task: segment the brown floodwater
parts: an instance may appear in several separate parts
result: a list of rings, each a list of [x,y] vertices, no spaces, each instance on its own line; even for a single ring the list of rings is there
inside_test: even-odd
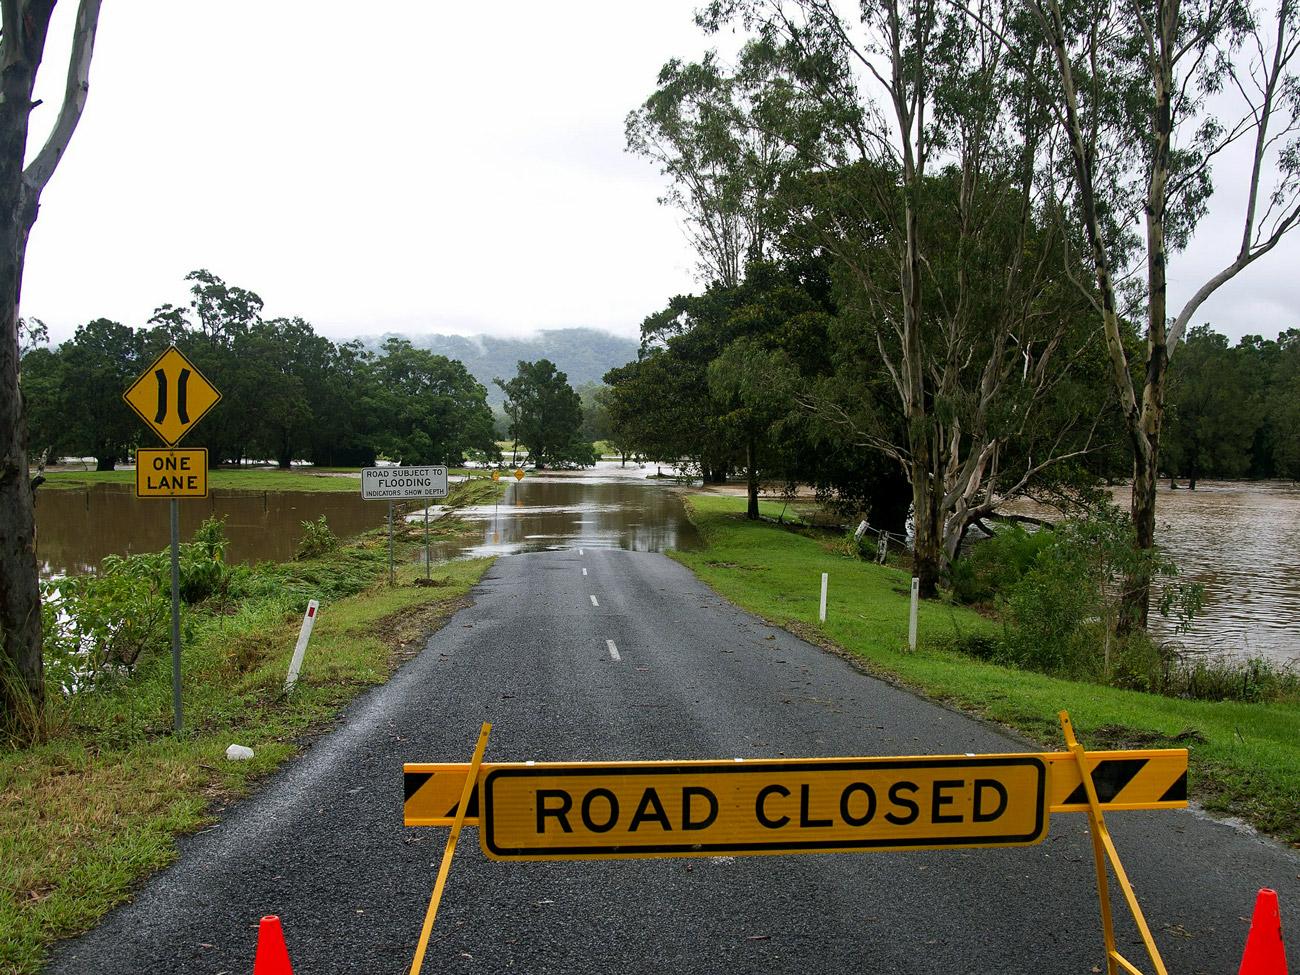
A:
[[[38,557],[42,579],[92,571],[105,555],[160,551],[170,545],[169,506],[165,501],[136,499],[132,485],[102,484],[79,490],[42,490],[37,492]],[[227,557],[239,563],[290,560],[302,533],[301,523],[325,515],[332,530],[340,536],[353,535],[382,523],[387,516],[387,504],[361,501],[359,479],[357,492],[252,492],[213,490],[209,498],[182,501],[179,506],[181,539],[186,541],[206,517],[224,517],[230,545]]]
[[[1182,576],[1205,585],[1204,609],[1189,633],[1175,634],[1165,620],[1154,614],[1153,632],[1182,643],[1186,650],[1264,658],[1300,666],[1300,486],[1292,482],[1200,481],[1196,490],[1169,490],[1167,482],[1162,485],[1157,504],[1157,542],[1173,557]],[[1117,502],[1127,507],[1130,497],[1127,487],[1115,493]]]
[[[645,478],[649,471],[635,466],[622,467],[614,462],[602,462],[593,470],[579,474],[530,474],[523,482],[511,483],[500,503],[458,510],[457,516],[479,528],[479,541],[467,545],[447,544],[434,548],[432,558],[472,557],[580,547],[611,548],[648,552],[699,548],[700,538],[687,517],[679,494],[663,482]],[[423,517],[417,512],[408,517],[414,522]]]
[[[1192,651],[1254,656],[1300,665],[1300,486],[1281,482],[1206,482],[1195,491],[1161,489],[1158,505],[1158,541],[1174,557],[1185,577],[1205,585],[1206,603],[1191,632],[1179,635],[1157,614],[1152,631]],[[434,542],[433,560],[581,547],[656,551],[699,548],[701,540],[686,516],[673,482],[646,478],[653,470],[605,462],[582,474],[530,473],[522,482],[510,484],[500,503],[463,509],[456,513],[478,530],[470,542]],[[90,571],[105,555],[162,550],[168,543],[167,504],[135,499],[130,486],[99,485],[87,490],[37,492],[39,555],[43,577]],[[182,535],[187,538],[207,515],[225,515],[232,560],[243,562],[290,559],[301,533],[301,522],[325,515],[337,535],[351,535],[384,523],[387,505],[362,501],[357,493],[215,491],[210,499],[181,504]],[[1116,502],[1127,505],[1127,488],[1116,491]],[[406,516],[418,522],[423,514],[414,510]]]
[[[510,483],[500,504],[461,509],[455,513],[478,531],[469,542],[434,542],[431,553],[434,560],[584,546],[650,551],[698,547],[699,540],[670,481],[646,479],[651,470],[604,461],[596,469],[579,474],[530,473],[522,483]],[[136,499],[130,485],[98,485],[84,490],[46,490],[37,493],[38,552],[43,578],[92,571],[105,555],[160,551],[169,545],[168,505],[164,502]],[[181,538],[188,539],[206,516],[225,516],[230,561],[246,563],[290,559],[302,534],[301,523],[325,515],[333,531],[343,538],[382,524],[388,515],[386,503],[361,500],[359,479],[356,492],[256,492],[214,491],[210,499],[181,502]],[[406,513],[411,521],[423,520],[422,509]]]

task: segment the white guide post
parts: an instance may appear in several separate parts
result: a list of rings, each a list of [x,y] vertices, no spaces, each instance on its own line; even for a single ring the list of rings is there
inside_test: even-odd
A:
[[[820,621],[824,623],[826,621],[827,607],[828,573],[823,572],[821,575],[821,584],[820,607],[819,615]]]
[[[919,578],[913,577],[911,581],[909,627],[909,634],[908,641],[910,650],[915,651],[917,642],[917,632],[919,589]]]
[[[312,599],[308,605],[289,668],[284,690],[287,693],[292,690],[298,678],[308,642],[318,613],[318,601]]]

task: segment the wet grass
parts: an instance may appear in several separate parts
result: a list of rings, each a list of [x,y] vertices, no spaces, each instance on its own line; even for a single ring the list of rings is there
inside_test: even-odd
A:
[[[253,596],[231,605],[215,603],[195,608],[186,621],[190,634],[184,647],[184,735],[172,735],[170,656],[163,648],[142,658],[133,674],[91,692],[50,703],[47,741],[29,749],[0,751],[0,975],[31,975],[39,970],[53,942],[89,929],[112,907],[128,899],[143,878],[176,858],[175,838],[212,822],[226,805],[291,756],[360,691],[383,682],[401,662],[421,649],[424,636],[451,615],[491,562],[488,558],[433,565],[431,585],[424,581],[424,567],[410,562],[423,527],[399,527],[398,585],[387,586],[387,535],[371,531],[321,558],[258,568],[266,575]],[[297,688],[286,697],[282,686],[307,598],[323,601]],[[480,503],[499,494],[499,486],[477,479],[453,491],[452,506]],[[230,743],[248,744],[257,753],[252,761],[228,763],[223,754]],[[435,523],[442,538],[466,531],[453,517]]]
[[[843,555],[836,538],[743,519],[744,499],[697,495],[687,498],[688,511],[707,544],[702,551],[672,554],[723,596],[803,638],[849,653],[871,672],[980,717],[998,722],[1053,751],[1062,747],[1057,711],[1067,709],[1086,747],[1189,747],[1191,797],[1209,810],[1236,815],[1291,844],[1300,846],[1300,707],[1292,703],[1185,700],[1067,680],[977,660],[951,649],[968,636],[995,632],[996,624],[963,607],[931,601],[920,606],[917,652],[906,650],[910,578],[905,570],[874,565]],[[830,575],[827,623],[818,622],[820,572]],[[764,504],[762,514],[775,516],[777,506]]]

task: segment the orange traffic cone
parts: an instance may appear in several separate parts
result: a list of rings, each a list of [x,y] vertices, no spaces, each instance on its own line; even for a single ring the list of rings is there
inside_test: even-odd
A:
[[[1264,888],[1259,891],[1240,968],[1239,975],[1288,975],[1283,942],[1277,894],[1273,889]]]
[[[255,958],[253,975],[292,975],[291,965],[279,918],[273,915],[263,917],[260,922],[258,944]]]

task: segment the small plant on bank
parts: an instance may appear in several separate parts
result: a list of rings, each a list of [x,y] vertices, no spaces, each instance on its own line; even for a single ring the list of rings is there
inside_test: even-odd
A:
[[[302,521],[303,534],[296,547],[295,558],[300,560],[313,558],[337,550],[340,544],[338,538],[328,525],[326,516],[322,514],[317,520]]]
[[[1135,551],[1129,518],[1112,505],[1096,507],[1089,517],[1068,520],[1056,528],[1031,533],[1014,525],[975,547],[974,551],[954,565],[951,580],[958,600],[996,606],[1003,620],[1003,635],[997,646],[958,647],[969,654],[1055,675],[1099,682],[1119,687],[1183,696],[1191,685],[1184,675],[1187,669],[1171,647],[1155,643],[1140,628],[1123,626],[1121,589],[1125,578],[1141,574],[1156,581],[1157,607],[1161,614],[1174,619],[1177,632],[1185,631],[1203,604],[1202,586],[1181,582],[1174,562],[1160,551]]]

